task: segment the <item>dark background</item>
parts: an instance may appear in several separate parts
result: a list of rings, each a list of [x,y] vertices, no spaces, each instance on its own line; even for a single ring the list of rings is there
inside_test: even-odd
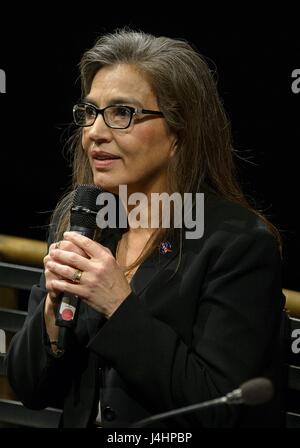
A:
[[[300,39],[297,27],[252,23],[250,27],[240,22],[240,26],[218,27],[212,18],[200,21],[192,17],[162,18],[160,14],[146,13],[139,18],[99,15],[97,26],[86,22],[86,16],[68,27],[40,20],[24,21],[23,25],[0,30],[0,68],[5,70],[7,78],[7,94],[0,94],[0,122],[1,210],[0,233],[39,239],[45,239],[45,228],[51,211],[71,180],[71,171],[62,149],[70,132],[72,106],[80,96],[77,65],[83,52],[92,45],[99,34],[127,25],[153,34],[184,38],[193,43],[208,60],[211,67],[217,70],[219,92],[232,125],[234,144],[244,161],[238,160],[240,178],[245,192],[254,199],[256,204],[281,231],[284,245],[283,287],[300,290],[298,259],[300,248],[300,234],[298,204],[298,179],[300,175],[298,167],[300,94],[294,94],[291,89],[293,69],[300,69]]]

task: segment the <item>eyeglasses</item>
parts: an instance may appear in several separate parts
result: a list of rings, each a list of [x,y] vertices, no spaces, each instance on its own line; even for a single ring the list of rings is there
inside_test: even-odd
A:
[[[75,124],[81,127],[85,127],[92,126],[95,122],[99,113],[103,118],[106,125],[111,128],[116,129],[125,129],[129,127],[131,123],[133,116],[139,114],[149,114],[163,117],[163,113],[159,111],[147,110],[148,109],[135,108],[130,106],[116,105],[108,106],[102,109],[100,109],[93,105],[88,103],[77,103],[73,108],[73,115]]]

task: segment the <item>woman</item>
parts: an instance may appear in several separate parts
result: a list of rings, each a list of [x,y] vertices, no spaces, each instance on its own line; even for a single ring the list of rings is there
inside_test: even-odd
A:
[[[68,230],[71,194],[58,205],[53,221],[49,252],[44,261],[45,269],[40,285],[32,288],[29,304],[29,314],[23,329],[13,338],[7,358],[9,379],[18,396],[27,407],[38,409],[61,403],[64,409],[61,423],[62,427],[88,427],[101,420],[101,426],[126,426],[150,415],[222,396],[252,377],[266,376],[273,380],[277,394],[270,404],[253,409],[227,407],[189,414],[161,422],[162,426],[194,427],[274,426],[279,425],[279,328],[283,305],[280,277],[281,261],[278,233],[266,219],[248,205],[235,179],[230,129],[208,66],[198,53],[185,41],[123,30],[101,37],[81,60],[83,99],[74,109],[74,119],[79,128],[75,138],[74,167],[74,188],[79,184],[94,184],[116,195],[120,185],[126,185],[129,193],[143,193],[150,201],[153,193],[205,193],[204,232],[202,238],[188,239],[181,228],[135,228],[130,222],[126,232],[119,233],[116,244],[104,238],[93,241]],[[80,296],[80,312],[70,347],[62,354],[57,351],[58,328],[54,322],[59,294],[64,291]]]

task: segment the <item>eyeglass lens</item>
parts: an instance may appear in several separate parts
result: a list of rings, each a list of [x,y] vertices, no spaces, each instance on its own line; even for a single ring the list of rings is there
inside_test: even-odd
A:
[[[121,128],[125,128],[129,126],[131,120],[132,114],[132,110],[125,106],[109,106],[105,108],[102,114],[104,118],[106,124],[111,127]],[[85,104],[75,105],[74,112],[74,118],[77,125],[84,126],[91,126],[95,121],[98,114],[96,109],[93,106]]]

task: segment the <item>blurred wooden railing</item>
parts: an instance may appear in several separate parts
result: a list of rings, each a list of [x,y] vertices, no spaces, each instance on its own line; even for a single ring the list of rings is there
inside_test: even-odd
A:
[[[46,254],[47,250],[47,245],[45,242],[24,238],[12,236],[4,235],[0,235],[0,260],[3,261],[25,265],[42,267],[43,263],[43,258]]]
[[[45,242],[36,240],[0,234],[0,262],[3,262],[17,264],[34,267],[43,267],[43,258],[47,252],[47,245]],[[0,300],[0,307],[16,309],[18,308],[18,292],[16,289],[7,287],[0,288],[1,293]]]
[[[283,289],[283,292],[286,298],[286,305],[285,307],[289,314],[294,317],[300,318],[300,292],[286,289]],[[300,271],[300,266],[299,269]]]

